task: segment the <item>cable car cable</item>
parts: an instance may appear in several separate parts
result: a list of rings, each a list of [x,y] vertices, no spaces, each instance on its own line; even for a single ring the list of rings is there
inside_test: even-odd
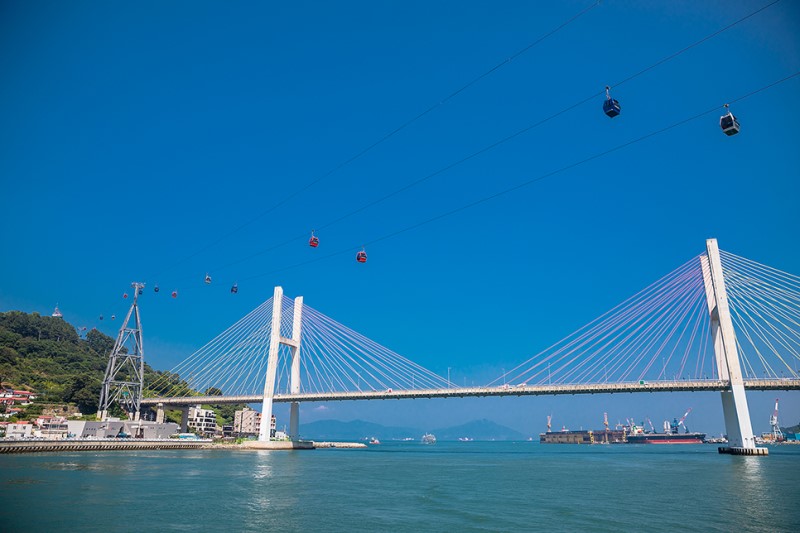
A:
[[[501,145],[554,119],[586,103],[594,100],[605,93],[605,88],[562,109],[551,115],[502,138],[464,157],[359,207],[326,223],[314,227],[318,229],[325,229],[414,187]],[[775,0],[770,3],[705,36],[689,45],[665,57],[612,85],[611,87],[618,87],[646,73],[745,21],[781,1]],[[304,234],[291,237],[281,242],[260,250],[242,258],[233,261],[215,269],[220,270],[239,264],[292,243],[306,236]]]
[[[409,119],[358,152],[297,190],[248,221],[242,224],[186,257],[175,262],[160,273],[166,272],[196,256],[221,242],[277,209],[296,197],[361,157],[390,138],[443,105],[458,95],[511,62],[578,19],[600,4],[600,0],[596,0],[593,4],[585,8],[552,30],[479,75],[415,116]]]
[[[365,246],[387,240],[399,235],[472,208],[574,168],[595,160],[676,128],[705,116],[719,111],[721,105],[716,105],[711,108],[684,119],[611,148],[531,179],[525,181],[511,187],[432,217],[363,243]],[[360,247],[350,247],[323,256],[252,276],[246,279],[246,281],[307,265],[340,255],[351,253]],[[741,101],[800,76],[800,70],[792,74],[733,99],[728,101],[729,104]]]
[[[605,93],[603,89],[535,123],[509,135],[438,170],[362,206],[325,224],[315,226],[319,228],[326,228],[363,211],[463,163],[475,157],[507,142]],[[618,87],[646,73],[745,21],[780,2],[780,0],[773,1],[743,16],[738,19],[667,56],[616,83],[611,87]],[[279,243],[217,268],[216,270],[222,270],[290,244],[308,234],[304,234],[289,238]],[[513,55],[512,58],[517,57],[545,38],[583,14],[597,4],[594,4],[549,34]],[[225,238],[225,236],[186,258],[180,262],[194,257]],[[467,88],[468,84],[450,95],[445,101]],[[505,62],[492,68],[492,72],[509,61]],[[228,236],[245,226],[241,226],[226,236]],[[475,78],[470,84],[477,82],[479,78]],[[489,71],[480,76],[485,77]],[[178,264],[173,264],[170,269]]]

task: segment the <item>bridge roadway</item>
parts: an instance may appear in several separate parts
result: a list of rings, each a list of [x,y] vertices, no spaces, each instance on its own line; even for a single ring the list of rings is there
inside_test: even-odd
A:
[[[494,387],[470,387],[409,390],[393,390],[287,394],[275,394],[273,402],[309,402],[365,400],[412,399],[432,398],[549,395],[602,394],[624,393],[698,391],[720,391],[727,390],[729,386],[727,381],[711,380],[701,380],[689,381],[680,380],[674,381],[607,383],[589,384],[515,385],[505,385]],[[234,396],[195,396],[152,398],[142,398],[142,405],[154,406],[162,403],[164,407],[202,404],[240,404],[259,403],[264,399],[261,394]],[[749,390],[800,390],[800,378],[785,378],[783,379],[763,379],[745,380],[745,388]]]

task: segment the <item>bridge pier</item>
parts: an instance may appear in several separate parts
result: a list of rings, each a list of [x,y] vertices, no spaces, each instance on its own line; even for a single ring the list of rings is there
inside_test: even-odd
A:
[[[156,423],[164,423],[165,417],[164,404],[162,403],[158,403],[156,407]]]
[[[730,450],[741,450],[740,455],[763,455],[755,452],[756,448],[738,355],[736,339],[729,308],[719,251],[716,239],[707,239],[707,255],[700,257],[711,325],[711,333],[714,344],[716,362],[719,378],[729,383],[730,389],[721,392],[721,397]]]
[[[180,406],[181,413],[181,417],[180,432],[184,433],[188,432],[188,428],[189,408],[188,406]]]

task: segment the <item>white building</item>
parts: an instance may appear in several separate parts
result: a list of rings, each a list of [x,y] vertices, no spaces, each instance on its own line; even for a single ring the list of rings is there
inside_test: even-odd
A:
[[[33,438],[33,425],[28,422],[23,422],[21,423],[9,423],[6,427],[6,439],[16,439]]]
[[[217,433],[216,417],[214,411],[209,409],[204,409],[200,406],[189,407],[188,420],[188,427],[195,430],[198,433],[205,436],[210,436]]]

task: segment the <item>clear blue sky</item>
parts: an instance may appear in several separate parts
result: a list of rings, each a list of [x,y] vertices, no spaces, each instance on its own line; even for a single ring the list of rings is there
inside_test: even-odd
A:
[[[68,321],[114,334],[128,303],[120,297],[134,279],[163,287],[157,298],[149,289],[141,301],[148,363],[159,369],[170,368],[283,286],[288,296],[303,295],[307,304],[442,375],[451,367],[453,382],[486,382],[571,332],[703,250],[706,237],[717,237],[723,249],[799,275],[800,77],[733,105],[743,130],[731,139],[720,133],[717,112],[495,200],[368,246],[369,263],[357,265],[353,254],[363,244],[700,113],[800,70],[800,3],[786,0],[613,90],[624,111],[612,121],[602,114],[600,97],[451,170],[318,232],[322,245],[315,251],[306,246],[308,232],[628,77],[770,2],[766,1],[648,2],[605,0],[570,25],[453,98],[374,149],[264,216],[267,210],[593,3],[579,2],[138,2],[0,2],[0,230],[5,249],[0,264],[0,308],[50,313],[57,302]],[[546,413],[573,427],[599,425],[605,410],[612,419],[671,418],[693,405],[694,428],[716,433],[723,430],[718,394],[600,397],[330,405],[328,413],[307,412],[305,421],[324,415],[436,427],[484,416],[529,432],[542,430]],[[775,393],[751,395],[755,430],[765,431]],[[780,393],[785,424],[800,420],[800,395]],[[347,252],[302,266],[293,266],[338,250]],[[215,278],[211,287],[202,283],[206,271]],[[296,236],[290,244],[261,253]],[[228,293],[235,280],[240,294]]]

